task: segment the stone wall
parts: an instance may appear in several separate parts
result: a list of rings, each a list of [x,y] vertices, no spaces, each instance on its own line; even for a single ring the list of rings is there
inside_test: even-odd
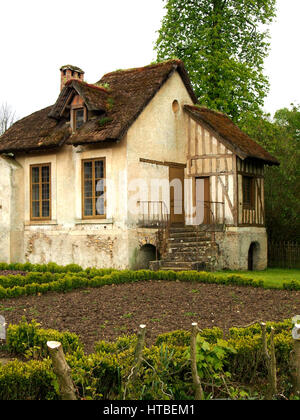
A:
[[[216,242],[219,247],[220,255],[216,269],[244,270],[248,270],[248,257],[249,249],[252,243],[255,244],[255,249],[253,257],[253,266],[254,270],[263,270],[267,268],[267,234],[265,228],[251,227],[228,227],[225,232],[216,232]]]

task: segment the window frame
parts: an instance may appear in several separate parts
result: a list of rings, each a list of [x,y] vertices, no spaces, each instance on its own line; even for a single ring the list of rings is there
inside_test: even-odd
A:
[[[81,185],[82,207],[82,220],[101,219],[106,219],[107,204],[106,193],[106,185],[105,181],[106,177],[106,160],[105,156],[100,158],[96,158],[82,159],[81,164]],[[96,212],[96,206],[95,206],[97,198],[95,194],[95,165],[94,167],[96,161],[103,161],[103,178],[99,178],[104,180],[104,215],[99,215],[95,214]],[[85,185],[84,168],[84,164],[88,162],[92,162],[92,185],[93,191],[92,190],[93,197],[92,195],[93,209],[93,215],[85,215]]]
[[[252,176],[243,175],[242,179],[242,183],[243,203],[243,207],[244,209],[253,210],[255,209],[255,186],[254,177]],[[246,178],[250,183],[249,190],[250,197],[250,201],[248,202],[245,201],[245,182]]]
[[[51,166],[51,162],[46,162],[48,163],[36,164],[31,164],[30,167],[30,220],[33,221],[48,221],[52,220],[52,184],[51,173],[52,175]],[[33,189],[32,174],[33,168],[39,168],[39,183],[38,181],[39,189],[39,206],[40,216],[38,217],[34,217],[33,214]],[[49,182],[44,184],[49,184],[49,200],[43,200],[42,195],[42,167],[49,167]],[[42,207],[43,201],[49,201],[49,216],[45,217],[42,216]]]
[[[75,105],[77,106],[72,106],[71,111],[71,122],[72,130],[74,133],[82,127],[87,121],[87,110],[85,106],[81,105]],[[76,126],[76,112],[83,110],[83,123],[78,129]]]

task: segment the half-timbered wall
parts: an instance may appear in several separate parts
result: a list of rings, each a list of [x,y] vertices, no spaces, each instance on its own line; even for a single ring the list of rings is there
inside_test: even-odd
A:
[[[252,159],[248,159],[242,160],[237,158],[238,189],[238,201],[239,205],[238,214],[238,219],[239,225],[253,225],[262,226],[265,224],[264,209],[264,168],[263,164],[256,160]],[[253,204],[250,209],[243,201],[243,177],[248,177],[252,178],[253,188],[252,192],[253,196]]]
[[[209,177],[209,187],[211,222],[231,225],[235,224],[237,215],[236,207],[236,155],[223,144],[220,140],[204,127],[188,116],[188,121],[187,172],[187,176],[196,179],[199,177]],[[196,211],[196,189],[194,186],[193,211],[193,216]]]

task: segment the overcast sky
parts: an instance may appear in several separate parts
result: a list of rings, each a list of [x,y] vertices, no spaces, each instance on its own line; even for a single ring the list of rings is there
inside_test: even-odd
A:
[[[153,48],[164,12],[162,0],[79,0],[69,2],[61,0],[46,1],[42,0],[1,0],[1,15],[0,36],[1,42],[0,103],[7,102],[16,112],[19,118],[54,103],[59,93],[60,76],[59,69],[62,65],[71,64],[81,67],[85,72],[85,80],[93,84],[106,73],[121,68],[128,68],[146,65],[155,60]],[[271,53],[266,62],[266,72],[271,84],[271,90],[265,104],[265,110],[273,114],[276,109],[289,106],[291,102],[300,103],[300,86],[299,79],[300,57],[299,51],[300,31],[299,19],[300,13],[300,0],[278,0],[278,14],[276,22],[271,26]]]

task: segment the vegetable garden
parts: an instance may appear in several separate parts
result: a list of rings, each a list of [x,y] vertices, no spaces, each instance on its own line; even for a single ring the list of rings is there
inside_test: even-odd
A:
[[[242,274],[225,273],[128,271],[84,269],[76,265],[61,267],[52,263],[45,265],[17,264],[0,264],[0,310],[8,323],[6,339],[0,347],[0,356],[7,361],[0,366],[0,399],[60,399],[61,395],[47,347],[47,341],[61,341],[78,399],[143,400],[194,400],[196,395],[191,358],[191,323],[197,320],[196,357],[197,370],[205,399],[299,399],[296,389],[291,318],[300,312],[300,283],[297,279],[281,283],[281,291],[266,287],[261,279],[253,279]],[[146,340],[141,352],[138,369],[135,364],[140,323],[146,324]],[[276,390],[271,391],[270,364],[266,355],[271,355],[273,345],[276,364]],[[264,334],[261,321],[268,321]]]

